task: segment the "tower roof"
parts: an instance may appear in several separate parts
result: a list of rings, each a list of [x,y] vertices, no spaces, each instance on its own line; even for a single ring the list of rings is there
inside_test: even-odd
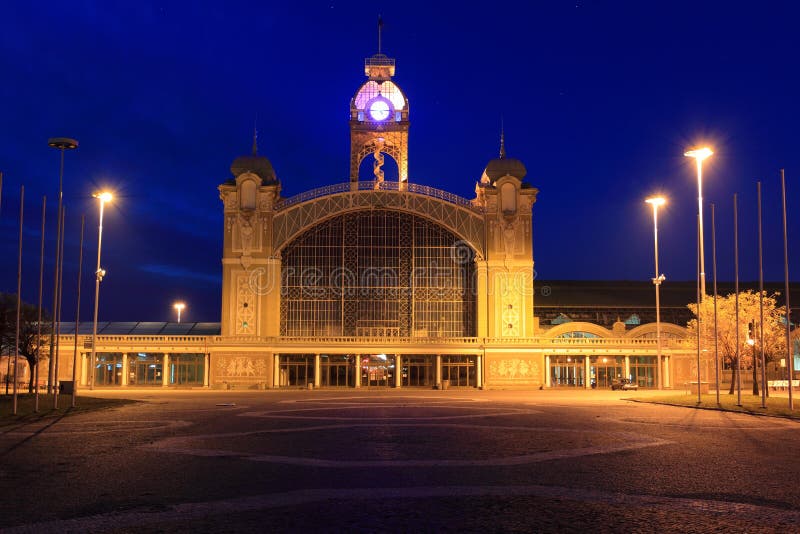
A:
[[[507,175],[513,176],[517,178],[521,181],[526,176],[527,172],[525,165],[519,160],[515,158],[502,157],[493,159],[488,163],[485,169],[484,174],[493,182]]]
[[[262,181],[262,185],[265,185],[277,182],[277,177],[270,161],[267,157],[258,155],[257,138],[257,130],[254,129],[252,152],[250,155],[241,156],[235,159],[230,168],[231,171],[235,178],[245,173],[249,172],[258,176]]]
[[[519,159],[506,157],[506,153],[504,137],[504,131],[501,127],[500,150],[499,157],[491,160],[487,165],[482,176],[481,183],[488,183],[492,184],[497,180],[507,175],[512,176],[522,181],[527,173],[525,165]]]

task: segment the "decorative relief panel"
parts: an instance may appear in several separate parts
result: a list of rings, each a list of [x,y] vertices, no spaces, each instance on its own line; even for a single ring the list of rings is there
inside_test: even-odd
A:
[[[541,371],[538,360],[533,359],[511,358],[505,358],[503,359],[492,359],[489,365],[489,379],[494,383],[515,381],[522,382],[541,382]]]
[[[267,364],[263,358],[250,356],[238,355],[222,355],[214,357],[215,365],[215,371],[214,375],[216,381],[233,378],[234,379],[239,378],[243,379],[264,378],[267,376]]]
[[[497,332],[500,337],[519,337],[523,331],[522,312],[524,308],[524,286],[525,288],[524,275],[521,273],[513,273],[511,274],[502,274],[498,275],[499,288],[501,297],[501,303],[500,324]]]
[[[250,277],[248,273],[243,273],[236,276],[237,299],[236,304],[236,316],[235,333],[238,335],[257,335],[256,315],[257,305],[256,297],[250,283]]]
[[[239,248],[244,256],[249,254],[253,245],[253,239],[255,231],[254,228],[254,224],[257,224],[255,218],[248,214],[244,214],[240,213],[238,217],[238,224],[237,226],[239,239],[238,242]]]

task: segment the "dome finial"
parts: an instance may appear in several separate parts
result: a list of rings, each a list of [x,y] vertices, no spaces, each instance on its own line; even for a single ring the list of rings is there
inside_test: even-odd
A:
[[[256,121],[254,121],[254,132],[253,137],[252,154],[253,156],[257,156],[257,148],[258,150],[257,143],[257,128]]]
[[[500,147],[500,152],[499,157],[502,159],[506,157],[506,153],[504,139],[504,129],[503,118],[501,115],[501,126]]]

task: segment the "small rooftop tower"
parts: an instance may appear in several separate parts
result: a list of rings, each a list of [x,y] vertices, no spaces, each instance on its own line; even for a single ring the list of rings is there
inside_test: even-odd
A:
[[[385,153],[397,162],[400,183],[408,181],[408,154],[409,104],[404,94],[392,80],[395,73],[395,60],[381,53],[381,42],[382,20],[378,19],[378,53],[365,59],[364,72],[368,79],[357,91],[350,104],[350,131],[351,143],[350,166],[350,182],[357,182],[360,166],[363,160],[370,155],[374,155],[374,172],[377,187],[383,180],[382,168]]]

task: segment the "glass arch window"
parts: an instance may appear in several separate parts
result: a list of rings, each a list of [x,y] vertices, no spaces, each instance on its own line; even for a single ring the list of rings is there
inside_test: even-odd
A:
[[[474,254],[456,235],[435,223],[416,215],[386,210],[371,210],[343,214],[312,227],[287,246],[282,253],[281,300],[281,336],[468,337],[475,335],[476,285]]]
[[[390,101],[395,111],[402,111],[405,107],[405,97],[397,85],[390,81],[386,81],[379,84],[374,81],[369,81],[360,88],[355,97],[354,102],[356,108],[361,111],[365,110],[368,102],[381,95]]]
[[[597,334],[592,333],[583,331],[573,331],[571,332],[567,332],[556,336],[556,339],[581,338],[600,338]]]

